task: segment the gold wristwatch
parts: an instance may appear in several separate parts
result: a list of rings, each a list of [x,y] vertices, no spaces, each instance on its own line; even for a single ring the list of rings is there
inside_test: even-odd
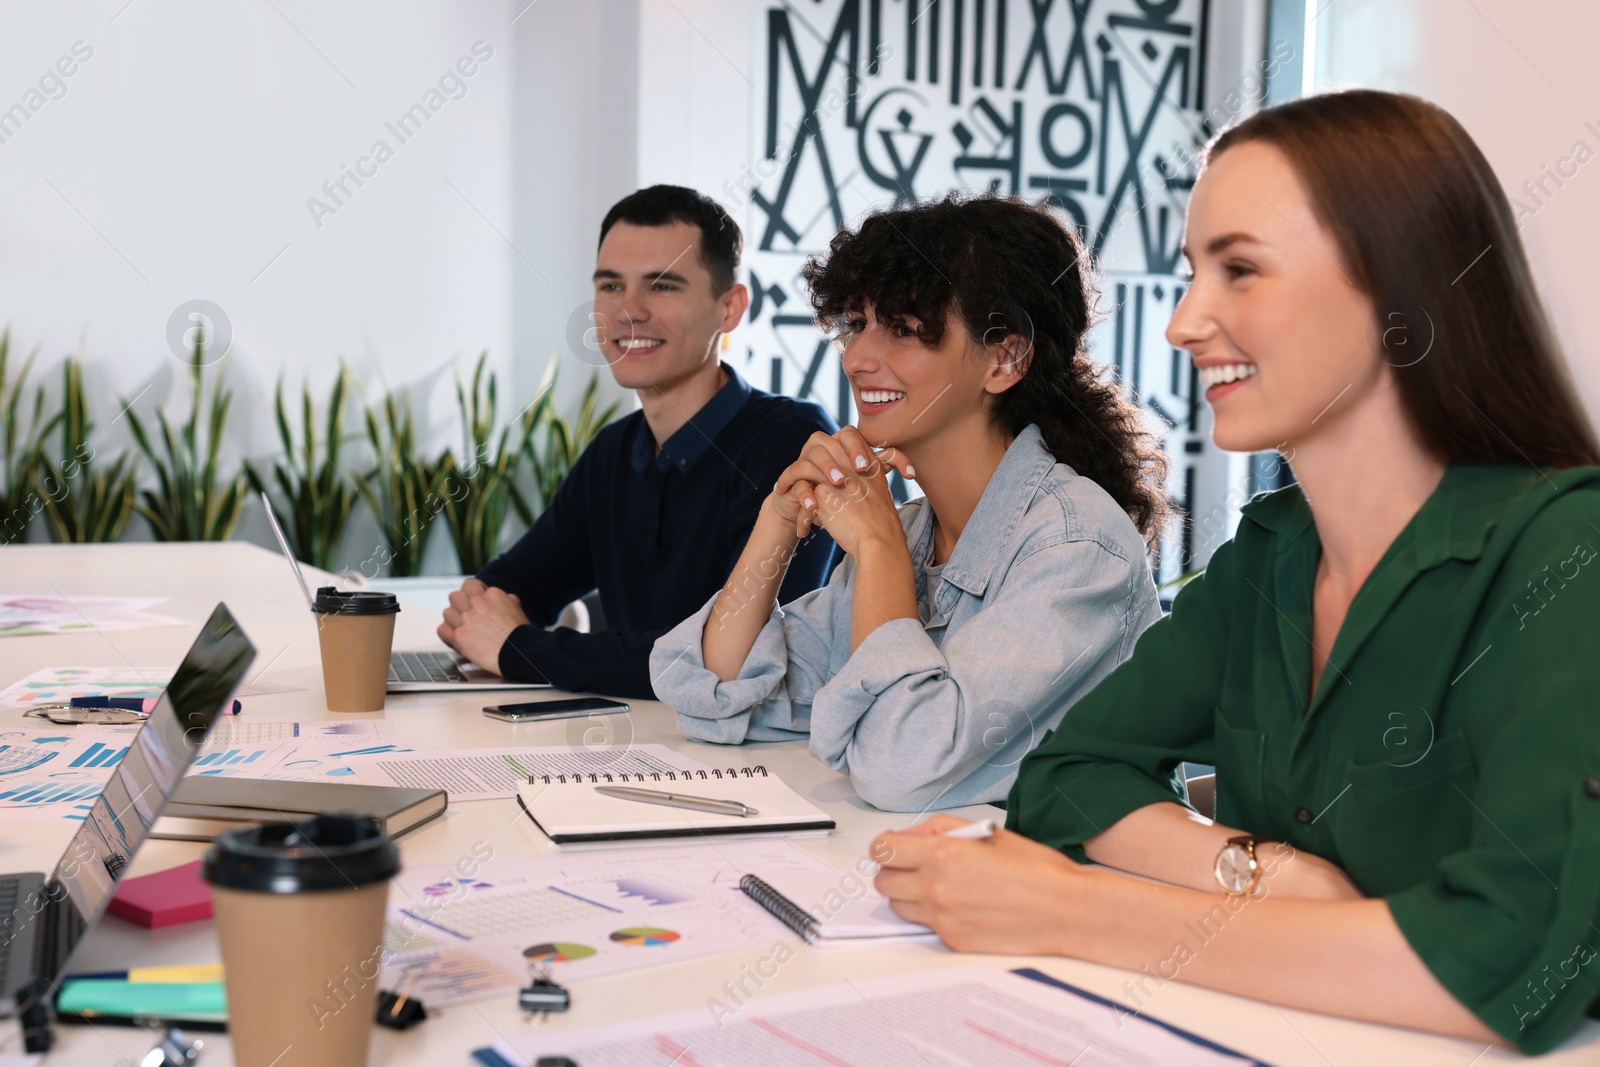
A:
[[[1258,844],[1272,842],[1271,838],[1248,834],[1230,838],[1220,851],[1215,862],[1214,873],[1217,881],[1225,893],[1231,896],[1241,896],[1250,894],[1256,889],[1262,875],[1262,866],[1257,857],[1256,849]]]

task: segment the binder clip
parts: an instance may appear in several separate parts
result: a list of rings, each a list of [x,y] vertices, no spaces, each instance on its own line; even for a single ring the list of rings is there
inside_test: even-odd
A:
[[[552,1012],[564,1012],[570,1007],[570,991],[551,980],[547,969],[541,966],[531,968],[531,980],[529,985],[520,989],[518,993],[518,1005],[528,1019],[537,1014],[542,1022]]]
[[[379,989],[377,1000],[375,1021],[377,1025],[402,1032],[426,1020],[426,1009],[421,1001],[410,995],[410,991],[414,984],[415,970],[407,970],[404,975],[398,993]]]
[[[159,1045],[148,1053],[140,1062],[140,1067],[188,1067],[196,1063],[204,1046],[204,1042],[197,1039],[192,1041],[178,1027],[172,1027],[166,1031]]]

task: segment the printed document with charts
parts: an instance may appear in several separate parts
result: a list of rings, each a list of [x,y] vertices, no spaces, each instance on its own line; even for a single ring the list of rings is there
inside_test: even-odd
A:
[[[497,860],[487,844],[449,866],[409,865],[392,882],[383,987],[407,990],[430,1004],[504,993],[526,982],[529,963],[543,966],[561,984],[756,947],[781,960],[806,950],[788,929],[739,888],[742,877],[756,871],[792,889],[811,887],[803,896],[831,910],[870,895],[870,885],[856,870],[838,871],[788,840],[762,840],[690,844]]]

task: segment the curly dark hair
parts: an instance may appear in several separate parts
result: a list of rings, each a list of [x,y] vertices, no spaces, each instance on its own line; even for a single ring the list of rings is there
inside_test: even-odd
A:
[[[958,322],[975,342],[1012,334],[1032,344],[1020,381],[993,399],[992,419],[1014,436],[1031,424],[1039,425],[1045,446],[1057,459],[1102,486],[1127,513],[1153,547],[1172,505],[1164,487],[1169,462],[1159,439],[1144,428],[1140,411],[1125,395],[1114,375],[1103,375],[1083,349],[1096,301],[1089,255],[1077,233],[1049,208],[1014,197],[952,193],[943,198],[872,214],[854,230],[839,231],[825,256],[810,257],[802,269],[819,326],[831,333],[869,306],[879,320],[915,319],[922,344],[938,345],[949,322]]]

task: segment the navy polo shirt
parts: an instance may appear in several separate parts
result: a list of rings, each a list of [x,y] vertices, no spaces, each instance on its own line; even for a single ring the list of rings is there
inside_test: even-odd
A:
[[[836,424],[818,404],[755,390],[724,363],[729,378],[722,388],[658,449],[641,411],[606,426],[583,453],[548,507],[520,540],[477,575],[487,584],[517,595],[532,624],[516,628],[501,647],[499,669],[509,679],[545,678],[558,688],[652,699],[647,661],[656,638],[695,612],[724,585],[746,543],[762,503],[783,470],[797,458],[812,432],[835,433]],[[837,556],[832,539],[819,530],[801,543],[779,593],[783,604],[825,583]],[[568,603],[598,589],[607,628],[593,633],[547,629]]]

